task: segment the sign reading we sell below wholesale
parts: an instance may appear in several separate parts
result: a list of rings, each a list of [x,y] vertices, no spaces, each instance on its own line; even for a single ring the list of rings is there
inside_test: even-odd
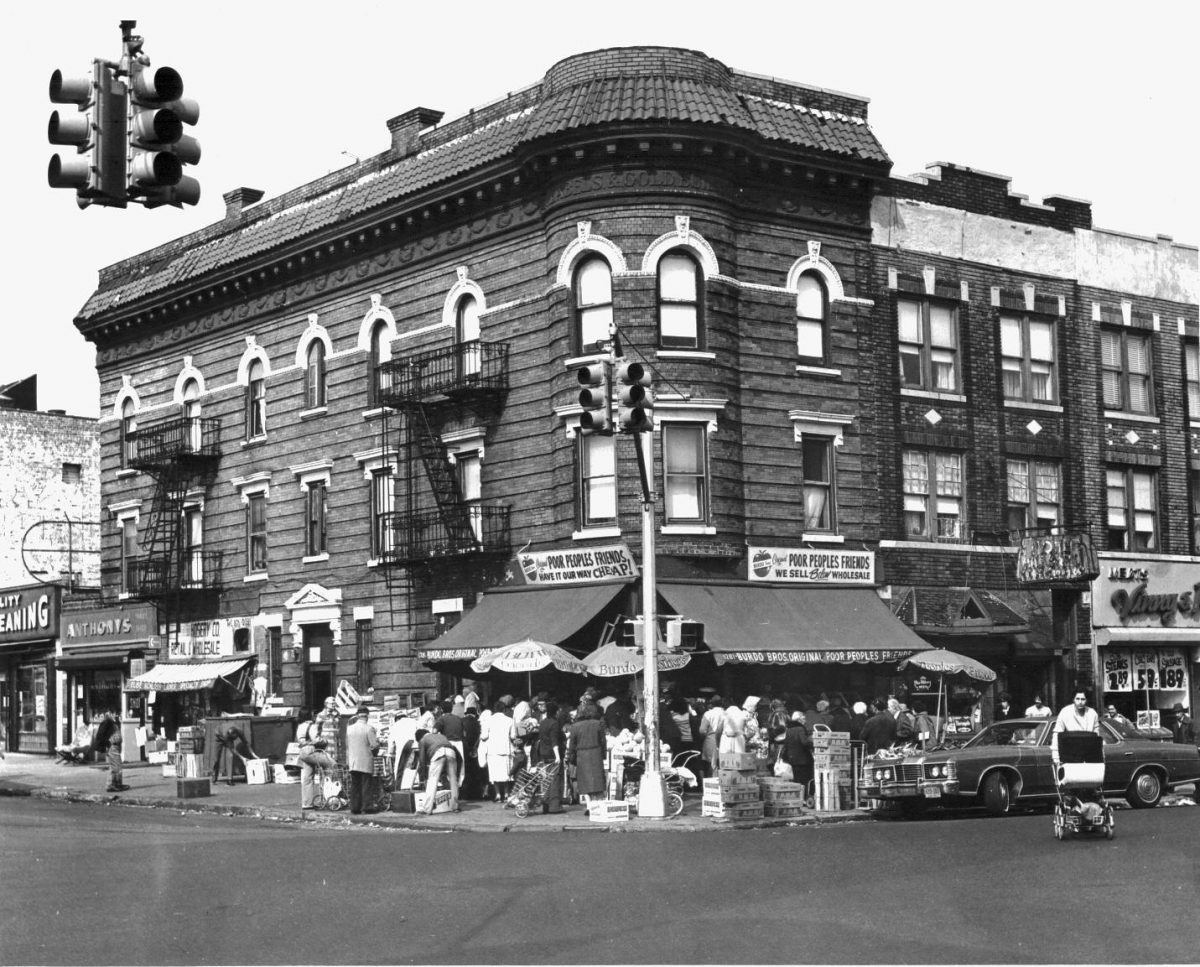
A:
[[[526,584],[553,585],[586,583],[617,579],[629,579],[637,577],[638,569],[629,548],[623,544],[599,547],[522,553],[518,555],[519,570]]]
[[[873,585],[875,581],[875,552],[855,550],[838,550],[753,547],[749,548],[749,580],[800,583],[824,583],[858,585]]]

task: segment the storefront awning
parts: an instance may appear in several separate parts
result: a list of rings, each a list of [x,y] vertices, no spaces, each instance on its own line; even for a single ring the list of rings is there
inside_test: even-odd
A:
[[[218,678],[225,678],[242,670],[254,657],[248,657],[216,661],[168,662],[158,664],[139,677],[130,679],[124,687],[124,691],[145,691],[178,692],[204,689],[212,687]]]
[[[419,656],[425,662],[473,660],[487,651],[527,640],[559,645],[574,635],[614,600],[625,589],[625,584],[604,583],[551,589],[488,593],[453,629],[420,649]]]
[[[56,659],[56,664],[59,669],[66,670],[100,667],[111,667],[122,664],[132,652],[142,653],[146,651],[154,652],[144,642],[140,644],[112,644],[83,646],[76,648],[64,647],[63,654]]]
[[[680,616],[704,623],[704,639],[718,664],[735,663],[779,664],[891,662],[932,647],[896,618],[872,588],[782,588],[774,586],[660,583],[657,592]]]

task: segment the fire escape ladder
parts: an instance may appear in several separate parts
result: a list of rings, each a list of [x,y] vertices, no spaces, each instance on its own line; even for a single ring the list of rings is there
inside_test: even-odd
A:
[[[186,574],[186,544],[184,540],[184,509],[190,474],[185,466],[177,463],[164,466],[156,476],[156,486],[143,551],[139,586],[144,593],[160,595],[167,590],[182,587]]]
[[[455,553],[474,548],[478,542],[471,522],[470,511],[465,502],[455,469],[439,434],[433,429],[425,405],[419,403],[408,407],[409,443],[417,448],[437,507],[448,545],[446,551]]]

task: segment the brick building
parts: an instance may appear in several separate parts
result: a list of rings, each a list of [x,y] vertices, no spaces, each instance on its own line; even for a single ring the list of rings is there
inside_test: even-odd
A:
[[[895,667],[930,631],[903,605],[910,589],[967,587],[994,622],[985,650],[1006,634],[1002,659],[1037,661],[1037,684],[1052,681],[1064,650],[1047,596],[1083,600],[1078,588],[1010,596],[1016,552],[1005,541],[965,542],[968,532],[1007,530],[1005,475],[967,467],[961,528],[913,532],[903,482],[916,480],[912,449],[997,453],[1014,430],[995,386],[986,407],[973,395],[999,372],[998,311],[1033,284],[1032,309],[1059,295],[1086,366],[1059,366],[1081,395],[1032,409],[1060,442],[1096,401],[1100,365],[1082,308],[1092,301],[1196,328],[1194,252],[1162,242],[1160,256],[1182,261],[1180,284],[1151,298],[1097,271],[1032,271],[999,237],[1026,228],[1051,249],[1108,242],[1086,225],[1087,205],[1064,199],[1020,207],[993,176],[894,178],[861,98],[733,70],[698,51],[624,47],[567,57],[531,86],[443,125],[441,112],[419,107],[389,120],[390,149],[272,200],[246,188],[228,193],[222,222],[107,269],[75,323],[96,346],[101,388],[103,550],[107,593],[155,603],[163,635],[158,667],[140,683],[167,695],[204,659],[214,685],[154,712],[168,726],[245,697],[238,671],[257,667],[267,691],[287,705],[319,701],[343,680],[415,703],[458,684],[482,650],[531,638],[585,655],[639,614],[642,490],[634,436],[580,433],[579,371],[608,359],[596,346],[615,328],[625,355],[653,373],[658,610],[700,622],[703,641],[677,679],[683,688],[872,695],[908,686]],[[942,344],[910,341],[911,305],[930,297],[950,309],[964,346],[953,360],[971,392],[944,385]],[[1105,492],[1090,469],[1064,470],[1062,524],[1094,514]],[[998,239],[965,251],[949,214],[952,209]],[[1162,476],[1164,506],[1186,506],[1186,468]],[[1031,458],[1041,441],[1004,451]],[[1182,372],[1179,346],[1162,361]],[[1187,427],[1175,412],[1157,428]]]

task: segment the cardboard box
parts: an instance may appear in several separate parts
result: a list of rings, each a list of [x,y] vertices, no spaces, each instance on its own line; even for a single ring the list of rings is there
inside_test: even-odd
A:
[[[438,790],[435,795],[435,799],[434,806],[432,810],[433,813],[445,813],[451,811],[450,802],[450,790]],[[425,803],[427,799],[427,793],[423,792],[417,792],[414,797],[415,803],[415,812],[422,812]]]
[[[177,778],[177,798],[191,798],[206,797],[211,795],[210,778]]]
[[[279,784],[296,784],[300,782],[300,777],[298,772],[294,770],[290,770],[284,765],[278,764],[274,764],[272,768],[272,782]]]
[[[177,776],[176,766],[173,761],[162,764],[161,767],[163,777],[176,778]]]
[[[177,753],[175,761],[176,775],[181,778],[194,778],[199,777],[205,773],[204,758],[201,754]]]
[[[393,812],[410,814],[415,812],[416,808],[415,800],[417,793],[413,790],[401,790],[392,793],[390,810]]]
[[[258,759],[248,759],[244,761],[247,785],[268,784],[273,781],[273,774],[269,760],[260,758]]]
[[[626,822],[630,819],[630,805],[628,801],[618,800],[591,800],[588,804],[589,821],[599,823]]]
[[[720,770],[729,770],[754,773],[757,769],[757,757],[750,753],[720,753],[718,759],[718,766]]]
[[[728,804],[725,806],[726,818],[733,819],[755,819],[764,817],[764,803],[760,802],[748,803]]]
[[[791,804],[787,804],[783,801],[779,801],[763,800],[763,813],[765,817],[790,818],[795,818],[800,817],[803,813],[802,807],[797,800]]]
[[[160,765],[169,762],[169,753],[165,751],[149,751],[147,754],[147,761],[151,764],[156,764]]]

